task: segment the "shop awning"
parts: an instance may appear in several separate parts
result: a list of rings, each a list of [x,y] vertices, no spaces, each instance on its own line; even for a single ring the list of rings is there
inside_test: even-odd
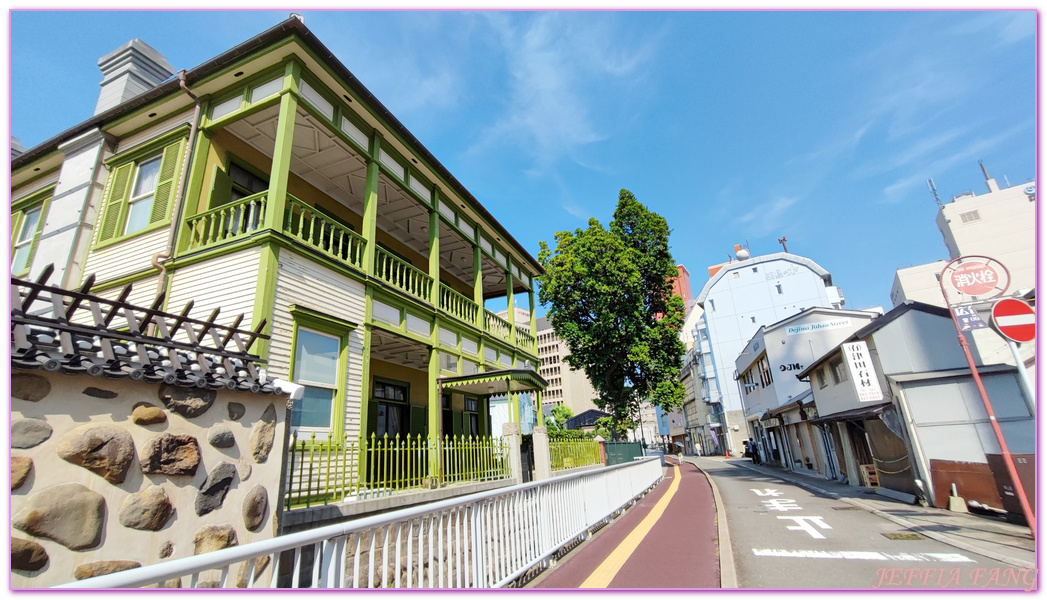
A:
[[[488,371],[471,375],[442,377],[437,380],[444,391],[453,390],[476,395],[497,395],[504,394],[508,391],[513,392],[544,391],[549,384],[536,372],[529,369],[507,369],[495,371]]]
[[[837,421],[862,420],[876,417],[893,404],[888,402],[879,404],[841,412],[819,417],[810,421],[810,423],[817,423]]]

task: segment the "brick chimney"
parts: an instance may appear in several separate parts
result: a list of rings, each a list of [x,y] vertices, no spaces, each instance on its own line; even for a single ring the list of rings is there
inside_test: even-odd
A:
[[[103,75],[101,89],[94,113],[96,115],[114,107],[158,85],[169,78],[174,74],[174,70],[163,55],[139,39],[133,39],[114,51],[100,58],[97,64]]]

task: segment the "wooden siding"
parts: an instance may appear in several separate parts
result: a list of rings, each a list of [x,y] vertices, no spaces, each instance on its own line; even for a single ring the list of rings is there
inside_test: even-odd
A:
[[[83,281],[92,273],[96,275],[96,283],[102,283],[152,269],[151,262],[152,257],[166,248],[169,229],[163,228],[110,246],[90,251],[84,269]]]
[[[173,273],[168,296],[167,311],[178,314],[190,300],[195,301],[190,316],[197,319],[207,319],[214,308],[222,308],[216,322],[225,325],[231,325],[236,316],[242,313],[246,316],[238,328],[247,329],[253,327],[251,320],[255,299],[260,256],[259,248],[252,248],[219,257],[179,269]]]
[[[133,305],[146,308],[152,305],[157,293],[158,277],[154,276],[131,283],[133,289],[125,302]],[[73,322],[91,325],[95,325],[93,317],[85,310],[79,310],[74,315]],[[98,292],[92,292],[101,297],[114,300],[120,295],[125,286],[121,286]]]
[[[279,257],[268,367],[270,376],[288,378],[293,325],[289,307],[295,305],[360,325],[349,334],[348,365],[344,430],[350,439],[355,439],[360,433],[360,411],[363,347],[363,333],[365,290],[362,284],[333,272],[289,251],[281,251]]]
[[[173,117],[155,125],[123,138],[119,142],[116,154],[119,154],[148,142],[180,126],[190,124],[193,116],[193,110],[189,109]]]

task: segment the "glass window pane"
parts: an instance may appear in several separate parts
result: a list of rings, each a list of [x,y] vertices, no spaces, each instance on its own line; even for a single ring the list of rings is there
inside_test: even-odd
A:
[[[35,208],[25,214],[19,233],[17,240],[19,242],[24,242],[32,239],[36,231],[41,212],[41,208]]]
[[[399,434],[403,437],[407,432],[403,425],[405,409],[403,406],[383,403],[378,403],[378,418],[376,434],[380,438],[386,435],[393,437]]]
[[[13,257],[11,270],[13,274],[20,274],[26,269],[30,251],[31,249],[31,244],[27,244],[21,246],[16,249]]]
[[[335,386],[337,382],[340,339],[304,329],[299,329],[295,357],[295,380]]]
[[[331,427],[331,420],[334,394],[334,390],[309,386],[305,386],[303,398],[294,404],[291,416],[291,427],[306,427],[327,428]]]
[[[138,168],[138,172],[132,196],[132,198],[137,198],[146,194],[150,194],[155,190],[160,168],[161,159],[158,157],[147,162],[140,164]]]
[[[263,84],[253,89],[249,101],[253,103],[268,97],[280,91],[283,86],[283,78],[279,78]]]
[[[126,227],[124,233],[130,234],[141,230],[148,226],[150,217],[152,210],[152,197],[147,198],[131,203],[129,207]]]

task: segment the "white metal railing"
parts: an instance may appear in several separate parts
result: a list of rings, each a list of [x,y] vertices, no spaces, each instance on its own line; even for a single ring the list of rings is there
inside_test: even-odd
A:
[[[565,545],[584,537],[597,524],[610,521],[615,513],[657,484],[663,473],[659,457],[652,458],[428,504],[296,533],[57,586],[61,588],[108,588],[183,585],[181,578],[189,576],[188,587],[230,587],[245,579],[247,587],[379,588],[492,588],[505,586],[546,561]],[[246,570],[246,578],[229,576],[236,566]],[[254,573],[260,563],[262,573]]]

